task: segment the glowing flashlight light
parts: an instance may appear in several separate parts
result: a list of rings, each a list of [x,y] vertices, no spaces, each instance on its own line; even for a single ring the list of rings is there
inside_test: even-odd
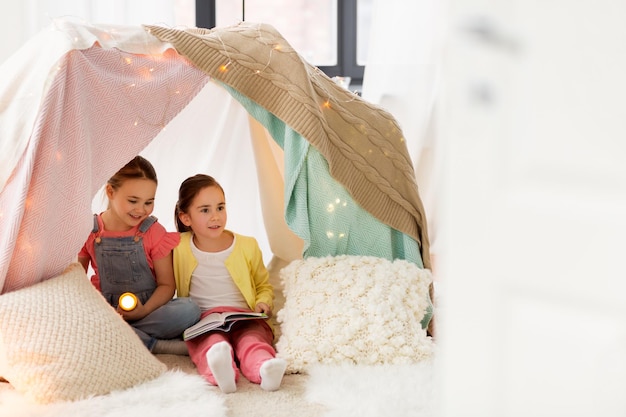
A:
[[[130,311],[134,309],[136,307],[137,303],[137,298],[134,294],[130,292],[127,292],[122,294],[119,298],[119,305],[122,310],[126,311]]]

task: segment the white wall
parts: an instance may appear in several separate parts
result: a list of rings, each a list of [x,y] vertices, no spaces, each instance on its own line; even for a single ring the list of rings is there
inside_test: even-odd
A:
[[[0,38],[3,40],[0,43],[0,63],[5,61],[8,57],[16,51],[26,42],[29,37],[27,25],[25,25],[25,10],[23,2],[3,2],[1,7],[2,13],[0,13]]]
[[[445,67],[446,91],[442,129],[446,152],[444,191],[445,252],[442,256],[443,310],[440,335],[443,415],[488,417],[533,416],[626,416],[626,359],[626,276],[623,265],[626,229],[626,125],[625,120],[626,74],[626,3],[619,0],[544,1],[538,0],[514,1],[452,0],[449,18],[450,28]]]

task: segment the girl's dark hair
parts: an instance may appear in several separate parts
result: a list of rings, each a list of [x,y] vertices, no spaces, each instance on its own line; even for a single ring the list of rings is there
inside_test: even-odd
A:
[[[221,185],[211,176],[203,174],[196,174],[195,176],[189,177],[182,182],[179,191],[178,200],[175,209],[175,219],[176,227],[179,232],[191,231],[190,227],[184,225],[179,218],[179,214],[183,213],[187,213],[193,200],[202,189],[213,186],[217,187],[225,194]]]
[[[115,191],[128,179],[148,179],[153,181],[158,184],[156,172],[152,164],[146,159],[141,156],[136,156],[110,178],[107,182]]]

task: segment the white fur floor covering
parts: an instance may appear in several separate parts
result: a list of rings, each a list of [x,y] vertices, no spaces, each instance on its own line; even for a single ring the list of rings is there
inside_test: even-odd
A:
[[[180,371],[168,371],[158,378],[154,380],[127,390],[114,392],[104,396],[99,396],[75,402],[64,402],[45,405],[39,405],[28,402],[19,394],[12,390],[6,390],[0,391],[0,415],[9,417],[57,417],[80,416],[99,417],[144,416],[227,417],[227,411],[223,399],[216,393],[210,391],[201,376],[184,373]]]
[[[378,417],[383,416],[406,417],[433,417],[437,415],[437,395],[434,382],[432,361],[426,361],[416,365],[362,366],[354,367],[322,366],[316,367],[311,370],[306,392],[306,397],[308,401],[325,405],[328,411],[322,417]]]
[[[157,379],[130,389],[81,401],[40,405],[30,403],[12,389],[0,389],[0,417],[60,417],[77,416],[100,417],[138,416],[161,417],[242,417],[257,416],[290,417],[296,415],[300,417],[437,417],[437,394],[432,361],[425,361],[415,365],[355,366],[313,366],[307,375],[285,375],[280,391],[266,392],[243,378],[239,381],[237,392],[232,394],[222,394],[217,387],[208,386],[199,375],[179,370],[170,370]]]

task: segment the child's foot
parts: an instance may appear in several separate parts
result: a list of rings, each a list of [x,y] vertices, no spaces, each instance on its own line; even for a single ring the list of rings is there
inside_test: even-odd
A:
[[[236,391],[235,373],[232,366],[232,357],[230,345],[226,342],[218,342],[209,349],[206,355],[208,364],[218,385],[222,392],[227,393],[232,393]]]
[[[264,362],[260,368],[261,384],[261,388],[267,391],[273,391],[278,390],[282,381],[287,365],[286,360],[279,358],[274,358]]]

